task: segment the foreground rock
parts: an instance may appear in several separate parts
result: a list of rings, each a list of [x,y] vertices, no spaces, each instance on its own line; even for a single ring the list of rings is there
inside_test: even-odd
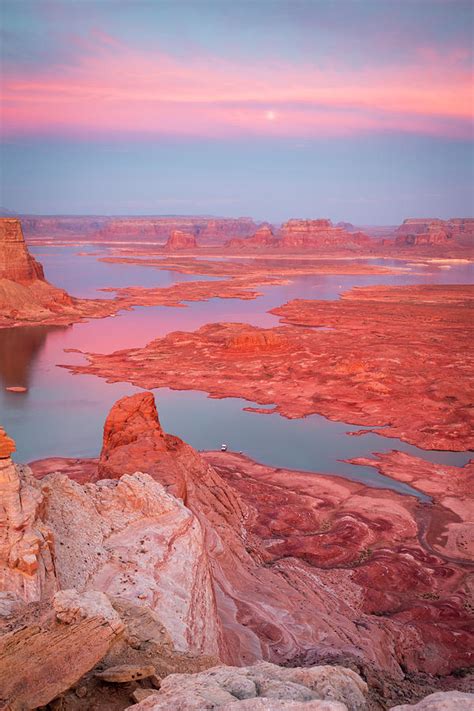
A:
[[[172,675],[163,680],[160,690],[139,704],[132,707],[135,711],[167,711],[171,709],[178,711],[199,711],[203,709],[267,709],[290,708],[326,711],[364,711],[366,707],[367,686],[358,675],[350,670],[335,666],[326,666],[288,669],[267,663],[261,663],[248,667],[216,667],[195,675]],[[279,704],[285,701],[298,703],[288,706]],[[311,704],[312,701],[324,701],[324,704]]]
[[[464,693],[455,691],[449,692],[440,692],[431,694],[416,704],[406,704],[398,706],[392,708],[392,711],[473,711],[474,707],[474,694]]]
[[[31,621],[24,618],[17,628],[0,635],[0,702],[2,708],[13,709],[33,709],[45,704],[74,685],[103,658],[124,630],[124,625],[106,596],[97,592],[80,595],[73,591],[60,591],[54,597],[51,608],[44,608],[31,615]]]
[[[445,486],[446,498],[431,506],[392,491],[375,489],[341,478],[264,467],[238,454],[210,452],[200,456],[180,439],[162,432],[151,393],[141,393],[117,402],[106,421],[103,448],[97,471],[119,480],[122,468],[147,470],[170,491],[181,497],[201,522],[228,662],[244,665],[263,658],[279,663],[319,663],[326,660],[352,663],[372,678],[402,678],[401,666],[410,672],[446,674],[470,664],[472,643],[468,617],[472,564],[462,536],[469,532],[469,468],[443,467],[405,455],[392,471],[383,460],[365,463],[384,467],[383,474],[399,478],[395,471],[419,472],[411,481],[419,490],[434,493],[424,482],[439,480],[439,487]],[[64,461],[64,471],[81,478],[79,461]],[[94,462],[85,461],[83,471],[95,480]],[[34,465],[41,477],[48,468],[48,461]],[[61,460],[55,459],[50,465],[63,470]]]
[[[204,459],[182,441],[162,432],[150,392],[119,400],[107,419],[103,450],[97,466],[107,470],[107,479],[81,484],[60,473],[45,474],[35,481],[28,469],[14,466],[9,457],[14,444],[3,435],[1,442],[6,497],[1,556],[0,628],[8,636],[5,651],[8,699],[18,693],[36,695],[25,680],[34,663],[33,680],[43,667],[51,683],[40,702],[61,692],[63,708],[74,711],[95,706],[119,711],[156,688],[169,673],[201,671],[222,662],[244,665],[263,659],[298,667],[337,663],[362,672],[371,687],[371,698],[382,707],[444,688],[467,688],[463,679],[427,677],[467,668],[473,649],[467,614],[470,568],[455,556],[453,542],[435,552],[431,543],[431,510],[414,499],[334,477],[274,470],[229,453],[208,453]],[[73,630],[90,618],[113,621],[112,633],[81,652],[69,638],[67,628]],[[285,669],[257,695],[294,694],[301,701],[306,670]],[[84,480],[98,477],[89,461],[81,476],[79,460],[68,471]],[[38,651],[28,658],[22,640],[37,635]],[[120,472],[125,462],[129,468],[150,470],[154,475]],[[60,674],[66,660],[71,666],[70,674]],[[234,694],[224,702],[245,703]],[[62,681],[49,669],[57,666]],[[180,489],[179,499],[169,492]]]
[[[331,419],[382,428],[377,431],[388,437],[396,437],[426,449],[465,450],[474,448],[471,387],[474,332],[472,313],[474,290],[472,286],[414,286],[410,287],[367,287],[353,289],[338,301],[296,300],[271,311],[286,324],[272,329],[262,329],[245,324],[217,323],[206,325],[194,332],[174,332],[150,342],[147,346],[105,354],[86,354],[89,364],[66,366],[74,372],[99,375],[111,382],[126,381],[145,388],[166,387],[203,390],[217,397],[242,397],[263,405],[276,404],[275,410],[290,418],[319,413]],[[247,347],[234,347],[239,343]]]

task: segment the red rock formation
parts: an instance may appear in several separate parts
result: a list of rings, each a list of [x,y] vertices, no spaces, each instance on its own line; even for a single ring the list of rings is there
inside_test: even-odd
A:
[[[24,234],[28,240],[67,240],[88,239],[99,230],[103,227],[108,218],[95,216],[30,216],[26,215],[21,217]]]
[[[371,239],[366,235],[360,232],[347,232],[343,227],[334,227],[329,219],[307,220],[293,219],[283,224],[280,232],[281,236],[280,246],[283,248],[314,248],[318,249],[322,248],[326,249],[337,248],[351,248],[367,246],[371,245]]]
[[[456,568],[457,555],[453,542],[435,552],[425,531],[438,530],[445,514],[436,509],[420,508],[415,499],[387,491],[371,489],[345,479],[271,469],[230,453],[206,453],[205,462],[185,442],[161,432],[150,393],[143,393],[118,401],[107,421],[104,441],[110,464],[114,450],[128,454],[128,467],[153,472],[156,479],[168,486],[174,471],[184,483],[185,504],[197,515],[206,534],[205,545],[209,555],[220,618],[223,624],[230,658],[241,663],[262,657],[281,662],[299,655],[352,655],[396,675],[396,658],[412,669],[447,671],[466,661],[470,644],[462,611],[464,597],[462,568]],[[403,469],[421,467],[434,471],[438,466],[409,457]],[[401,608],[410,621],[398,643],[393,642],[401,633],[397,620]],[[433,653],[425,657],[417,640],[432,638]],[[164,449],[149,447],[149,432],[169,445]],[[459,603],[453,612],[453,595],[460,595]],[[371,631],[362,635],[359,622]],[[458,479],[457,468],[448,477]]]
[[[37,601],[51,596],[57,589],[54,567],[53,541],[50,528],[42,521],[41,514],[44,501],[38,483],[30,474],[24,473],[11,461],[10,454],[15,451],[15,442],[0,429],[0,592],[8,592],[9,598],[4,604],[13,609],[23,602]]]
[[[443,220],[435,218],[407,218],[403,223],[395,232],[395,245],[399,247],[409,246],[410,247],[436,246],[449,244],[459,246],[467,246],[472,248],[474,236],[474,218],[452,218],[448,220]]]
[[[20,220],[16,219],[0,218],[0,280],[6,279],[25,284],[39,280],[44,280],[44,275],[42,267],[29,253],[25,243]]]
[[[14,440],[7,436],[4,429],[0,426],[0,459],[10,459],[11,454],[15,452],[16,448]]]
[[[277,240],[273,232],[271,225],[265,224],[260,226],[253,236],[242,239],[240,238],[235,238],[227,242],[225,246],[231,249],[262,248],[273,247],[278,246],[279,240]]]
[[[152,393],[136,393],[138,394],[120,399],[112,408],[106,420],[104,428],[103,444],[95,480],[106,478],[119,478],[124,474],[132,474],[145,463],[147,472],[158,480],[174,494],[184,500],[186,499],[186,468],[180,465],[178,451],[183,442],[172,436],[164,434],[159,421],[154,398]]]
[[[198,246],[196,239],[194,235],[183,231],[177,230],[173,230],[171,234],[166,243],[165,248],[170,251],[173,251],[185,249],[196,249]]]
[[[51,285],[45,280],[42,267],[29,253],[24,240],[20,221],[16,219],[0,218],[0,321],[4,319],[41,321],[56,313],[73,310],[73,301],[66,292]]]
[[[227,218],[185,217],[176,216],[172,217],[149,217],[111,218],[107,220],[105,224],[94,236],[97,241],[122,240],[134,240],[141,239],[147,241],[164,242],[173,231],[184,231],[195,236],[200,243],[215,244],[221,244],[230,237],[237,236],[246,236],[252,233],[256,227],[255,223],[249,218]]]
[[[206,325],[192,333],[176,332],[150,342],[147,346],[108,354],[86,354],[90,364],[67,366],[74,372],[97,374],[112,382],[127,381],[145,388],[167,387],[204,390],[218,397],[243,397],[261,405],[276,404],[277,411],[290,418],[319,413],[333,419],[362,425],[382,427],[381,435],[397,437],[427,449],[465,450],[474,447],[469,389],[473,345],[472,286],[429,286],[405,287],[374,287],[356,288],[337,301],[296,300],[272,311],[287,325],[272,329],[274,335],[286,341],[283,348],[263,349],[270,331],[245,324],[228,323]],[[228,348],[231,343],[257,345],[254,349]],[[443,372],[442,382],[436,375]]]

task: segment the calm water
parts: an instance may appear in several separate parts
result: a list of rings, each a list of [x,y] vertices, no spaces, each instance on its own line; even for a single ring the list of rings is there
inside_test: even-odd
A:
[[[212,299],[208,302],[190,303],[187,308],[157,307],[140,307],[113,317],[67,327],[29,327],[0,330],[0,380],[4,385],[25,385],[29,391],[23,395],[0,390],[0,422],[17,441],[17,461],[26,461],[49,456],[96,456],[100,449],[103,422],[112,404],[120,397],[138,390],[127,383],[109,384],[96,376],[76,375],[56,366],[60,363],[82,362],[82,356],[63,352],[68,348],[104,352],[145,344],[154,338],[174,330],[192,330],[206,323],[218,321],[239,321],[267,327],[278,323],[278,319],[265,311],[294,298],[336,299],[340,292],[357,285],[431,283],[467,283],[472,281],[472,266],[462,264],[446,270],[413,274],[402,271],[395,275],[361,276],[321,276],[299,277],[287,285],[261,288],[262,296],[252,301],[233,299]],[[181,437],[198,449],[216,449],[225,441],[232,450],[242,451],[257,460],[271,465],[305,470],[335,473],[373,485],[409,492],[409,487],[381,476],[372,467],[356,467],[340,460],[396,449],[442,463],[463,465],[470,458],[467,453],[427,452],[399,441],[372,434],[352,438],[345,433],[363,428],[330,421],[317,415],[298,420],[288,420],[276,414],[268,415],[244,412],[242,408],[249,405],[248,401],[232,398],[214,400],[199,392],[162,389],[155,391],[161,421],[165,429]],[[32,250],[43,263],[47,278],[77,296],[97,296],[102,286],[167,286],[178,281],[201,280],[207,277],[182,275],[174,272],[135,265],[103,264],[93,256],[78,257],[77,251],[86,252],[84,247],[41,247]],[[406,267],[396,260],[392,266]]]

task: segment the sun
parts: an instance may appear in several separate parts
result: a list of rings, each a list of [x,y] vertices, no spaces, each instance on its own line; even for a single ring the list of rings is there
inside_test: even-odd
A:
[[[267,120],[272,121],[274,121],[276,118],[276,113],[272,110],[268,110],[265,115]]]

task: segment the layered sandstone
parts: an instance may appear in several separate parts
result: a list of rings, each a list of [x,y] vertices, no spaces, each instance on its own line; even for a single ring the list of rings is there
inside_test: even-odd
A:
[[[44,275],[42,267],[29,253],[24,240],[20,220],[16,219],[0,218],[0,282],[3,280],[9,280],[23,284],[28,284],[40,280],[44,281]]]
[[[57,589],[57,584],[54,567],[54,545],[51,529],[43,519],[44,497],[37,482],[28,471],[24,471],[14,465],[10,457],[15,448],[13,441],[0,428],[0,594],[4,594],[0,602],[0,608],[4,610],[14,609],[23,603],[36,601],[51,597]]]
[[[443,220],[436,218],[407,218],[403,223],[396,231],[395,245],[400,247],[409,246],[407,247],[435,246],[452,244],[456,246],[467,246],[472,248],[474,236],[474,218],[454,218],[447,220]]]
[[[366,247],[371,244],[371,239],[363,233],[359,232],[349,232],[343,227],[334,226],[330,220],[326,219],[308,220],[292,219],[282,225],[280,232],[281,237],[280,246],[283,248],[314,248],[318,249],[345,248],[357,248]]]
[[[98,592],[80,595],[75,591],[61,591],[56,594],[51,605],[31,606],[18,621],[10,620],[10,628],[0,635],[0,702],[2,709],[34,709],[47,704],[59,695],[65,692],[101,661],[123,634],[124,624],[106,596]]]
[[[19,537],[33,545],[37,561],[45,558],[35,530],[47,530],[54,564],[51,571],[54,590],[37,584],[35,598],[18,595],[10,577],[3,598],[3,628],[19,641],[5,645],[12,697],[20,686],[27,702],[36,691],[24,681],[33,662],[40,671],[47,648],[54,684],[41,700],[44,704],[77,677],[74,642],[69,655],[64,650],[70,635],[62,625],[75,625],[104,614],[118,626],[91,646],[102,655],[102,666],[80,683],[85,702],[69,691],[64,699],[66,709],[90,708],[99,698],[104,708],[121,709],[136,686],[113,694],[101,679],[117,674],[117,664],[153,665],[161,676],[174,671],[197,671],[196,655],[204,655],[201,668],[213,667],[212,657],[243,666],[259,659],[305,667],[323,663],[344,663],[362,671],[382,699],[418,698],[439,683],[432,677],[415,680],[415,673],[444,674],[469,666],[474,645],[468,619],[470,561],[460,529],[452,530],[452,511],[460,518],[469,473],[412,459],[382,463],[387,472],[414,472],[412,483],[422,491],[431,480],[445,494],[432,506],[418,503],[418,499],[339,478],[264,467],[231,452],[200,455],[187,444],[162,431],[151,393],[140,393],[117,402],[107,420],[99,466],[108,478],[81,484],[60,473],[50,473],[35,481],[26,469],[16,468],[10,474],[17,492],[7,493],[7,542]],[[323,685],[330,689],[336,670],[274,670],[255,685],[255,696],[286,700],[289,688],[301,699],[302,685],[319,694],[311,679],[329,674]],[[184,678],[179,685],[190,692],[180,699],[190,704],[190,693],[205,688],[218,694],[222,679],[241,673],[220,668],[202,685]],[[25,659],[23,640],[35,634],[40,650],[31,661]],[[29,571],[17,567],[13,574],[41,582],[41,566]],[[80,658],[81,673],[98,662],[88,648]],[[12,545],[1,548],[1,564],[8,569]],[[410,692],[400,693],[404,673],[411,675]],[[13,468],[8,456],[13,445],[4,439],[4,463]],[[63,681],[59,679],[64,659],[73,667]],[[163,687],[167,694],[179,693],[171,678]],[[85,462],[89,479],[97,480],[93,463]],[[69,473],[77,477],[80,462]],[[76,638],[86,647],[82,633]],[[90,622],[93,639],[96,622]],[[121,473],[125,465],[132,474]]]
[[[467,533],[468,505],[462,526],[452,529],[452,511],[461,516],[460,502],[466,498],[470,469],[445,468],[413,458],[404,459],[402,469],[415,472],[424,466],[424,478],[437,479],[445,469],[446,481],[464,481],[434,508],[419,504],[416,499],[385,490],[378,490],[341,478],[264,467],[233,453],[206,453],[203,458],[184,442],[161,431],[150,393],[142,393],[119,401],[111,411],[104,434],[103,462],[108,468],[121,465],[153,472],[154,478],[171,490],[173,473],[177,476],[185,503],[201,523],[228,661],[243,665],[262,658],[278,663],[316,663],[322,660],[350,660],[368,673],[400,678],[400,664],[412,672],[443,673],[470,664],[472,642],[467,615],[470,564],[460,533]],[[81,531],[70,530],[65,539],[81,538]],[[413,485],[424,491],[420,477]],[[159,438],[162,444],[150,446],[150,441]],[[77,461],[70,473],[77,476]],[[64,513],[59,520],[71,519]]]
[[[173,251],[187,249],[196,249],[198,246],[196,239],[194,235],[187,232],[182,231],[178,230],[173,230],[170,235],[166,243],[165,248],[170,251]]]
[[[225,246],[230,249],[265,248],[278,246],[279,241],[274,234],[271,225],[265,224],[260,226],[256,232],[251,236],[243,239],[239,238],[235,238],[227,242]]]
[[[114,240],[121,241],[141,239],[152,242],[165,242],[174,231],[183,231],[194,236],[200,243],[213,244],[223,244],[228,238],[246,236],[252,234],[256,230],[256,225],[251,218],[210,218],[195,216],[175,216],[171,217],[149,217],[109,218],[102,227],[93,237],[98,241],[105,241]]]
[[[191,333],[173,332],[144,346],[108,354],[86,354],[89,364],[68,366],[73,372],[95,374],[112,382],[126,381],[143,388],[167,387],[203,390],[217,397],[242,397],[262,405],[274,404],[277,411],[290,419],[316,413],[354,424],[379,427],[378,432],[388,437],[396,437],[426,449],[466,450],[474,447],[471,410],[472,392],[473,327],[472,310],[474,290],[469,286],[428,286],[355,288],[338,301],[296,300],[272,311],[286,324],[269,330],[238,323],[209,324]]]
[[[32,241],[39,240],[49,241],[50,240],[75,240],[79,239],[84,240],[90,239],[97,231],[101,229],[106,222],[107,218],[99,216],[38,216],[24,215],[21,219],[24,232],[27,239]]]

